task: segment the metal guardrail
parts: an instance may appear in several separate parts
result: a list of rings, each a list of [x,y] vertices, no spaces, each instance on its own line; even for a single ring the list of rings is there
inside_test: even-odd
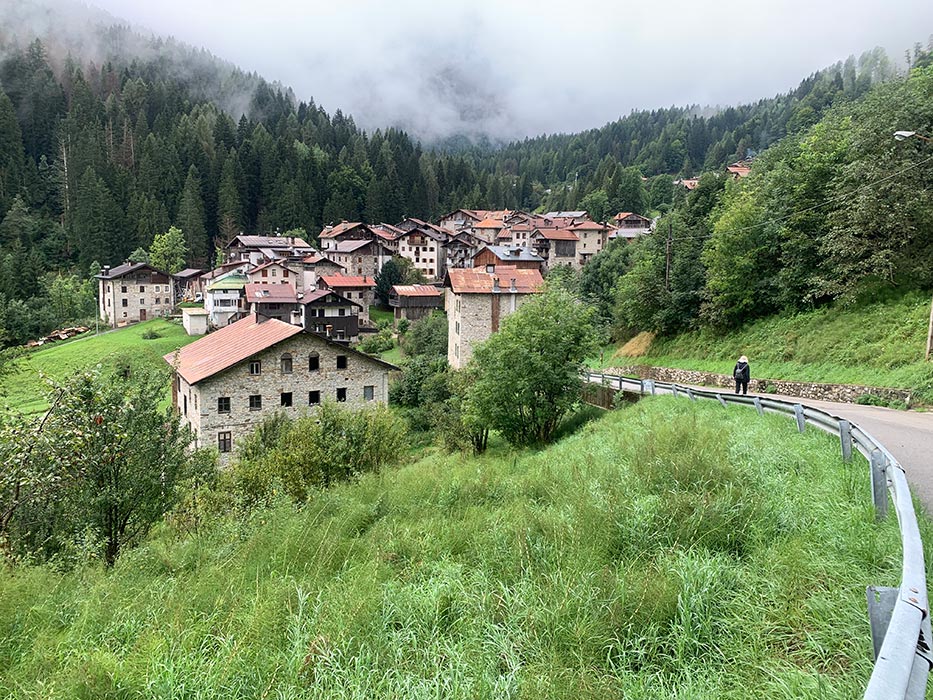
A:
[[[586,372],[586,381],[613,389],[643,395],[667,394],[692,399],[717,400],[721,405],[740,404],[754,407],[760,415],[770,412],[794,417],[801,433],[809,425],[839,437],[843,460],[850,461],[854,447],[869,461],[873,501],[878,521],[886,517],[889,493],[899,524],[903,554],[901,582],[898,588],[869,586],[866,592],[875,658],[874,668],[864,695],[865,700],[924,699],[928,677],[933,663],[931,628],[922,542],[910,492],[904,469],[884,446],[859,426],[821,410],[803,404],[765,397],[737,395],[660,381]]]

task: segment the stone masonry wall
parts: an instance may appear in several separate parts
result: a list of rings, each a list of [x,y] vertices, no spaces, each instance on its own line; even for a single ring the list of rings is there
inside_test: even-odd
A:
[[[309,404],[309,391],[320,391],[320,401],[335,400],[337,388],[347,388],[346,404],[360,406],[368,402],[364,399],[364,386],[374,386],[372,402],[386,403],[388,399],[388,369],[364,357],[323,341],[310,334],[299,334],[192,387],[192,397],[189,401],[189,416],[197,402],[197,416],[192,416],[190,422],[199,432],[198,446],[217,446],[218,432],[231,431],[234,447],[241,438],[250,432],[267,416],[278,411],[295,418],[314,410]],[[222,414],[217,411],[218,397],[230,397],[231,413]],[[288,352],[292,358],[292,374],[281,372],[281,356]],[[249,395],[262,395],[262,410],[249,410]],[[249,361],[254,359],[262,361],[261,374],[256,376],[249,375]],[[319,355],[319,370],[309,371],[309,357],[314,351]],[[292,407],[281,407],[282,392],[292,392]],[[337,355],[347,355],[347,369],[336,369]],[[221,464],[226,461],[221,454]]]
[[[471,358],[475,346],[492,336],[492,302],[493,294],[454,294],[448,288],[446,306],[447,304],[449,330],[448,335],[448,360],[451,366],[456,369],[464,367]],[[519,308],[528,298],[529,294],[515,294],[504,291],[499,294],[499,325],[509,315]]]
[[[860,396],[869,394],[888,401],[900,402],[909,405],[912,398],[911,392],[906,390],[856,385],[845,385],[765,379],[752,379],[749,384],[749,392],[779,394],[808,399],[852,403],[856,403]],[[729,375],[673,368],[634,365],[604,369],[604,374],[622,375],[667,382],[718,387],[734,390],[734,379]]]

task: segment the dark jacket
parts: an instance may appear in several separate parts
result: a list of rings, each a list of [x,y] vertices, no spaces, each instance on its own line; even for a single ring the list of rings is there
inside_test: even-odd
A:
[[[750,380],[750,371],[749,364],[745,362],[737,362],[734,370],[733,375],[736,380],[746,382]]]

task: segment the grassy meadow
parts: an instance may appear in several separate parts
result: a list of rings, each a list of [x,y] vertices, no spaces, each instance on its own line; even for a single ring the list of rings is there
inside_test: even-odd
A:
[[[95,335],[85,335],[75,339],[45,346],[28,352],[18,360],[12,372],[0,380],[0,402],[27,415],[44,411],[48,406],[45,397],[47,387],[42,375],[60,380],[75,372],[101,364],[104,369],[111,371],[119,365],[127,363],[135,367],[165,367],[162,356],[197,339],[197,336],[188,336],[180,324],[158,319]],[[147,339],[142,336],[150,332],[158,333],[159,338]]]
[[[925,295],[912,293],[891,301],[847,307],[837,306],[794,315],[769,317],[727,334],[707,329],[665,338],[656,338],[643,334],[613,350],[608,348],[593,365],[607,367],[634,364],[662,366],[730,374],[737,358],[743,354],[748,356],[754,378],[761,378],[855,384],[911,389],[923,403],[933,403],[933,364],[924,359],[931,300]]]
[[[181,535],[165,524],[146,545],[125,554],[109,573],[93,565],[63,574],[48,566],[0,570],[0,697],[37,698],[491,698],[859,698],[872,666],[864,592],[867,584],[896,585],[901,564],[896,519],[874,524],[865,461],[842,464],[835,440],[811,430],[799,437],[792,422],[777,416],[758,417],[748,411],[654,396],[594,420],[546,451],[511,451],[499,444],[483,457],[438,454],[322,492],[301,509],[286,502],[245,519],[219,521],[195,535]],[[923,521],[924,540],[933,542],[933,530]]]

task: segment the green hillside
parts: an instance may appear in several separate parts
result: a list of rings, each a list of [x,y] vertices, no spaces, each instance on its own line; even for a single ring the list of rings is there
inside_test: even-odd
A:
[[[839,305],[814,311],[776,316],[756,321],[728,333],[707,329],[652,339],[644,335],[604,353],[600,364],[605,367],[638,364],[682,368],[730,374],[736,360],[742,354],[748,355],[755,379],[761,378],[855,384],[911,389],[919,401],[933,404],[933,363],[924,360],[930,308],[929,296],[912,292],[895,300],[849,307]]]
[[[657,397],[609,414],[544,452],[495,450],[480,459],[438,455],[323,492],[299,510],[287,502],[239,521],[219,521],[193,537],[164,526],[150,543],[121,557],[111,572],[91,565],[66,574],[49,567],[21,567],[0,571],[0,696],[22,698],[608,698],[849,698],[859,696],[872,667],[863,591],[866,584],[895,585],[899,576],[899,541],[894,517],[879,527],[873,521],[865,463],[841,464],[834,439],[811,431],[802,436],[783,418]]]
[[[0,401],[11,408],[26,413],[37,413],[48,408],[45,399],[46,389],[42,375],[60,380],[77,371],[100,364],[108,371],[127,364],[133,367],[165,367],[162,356],[198,338],[187,335],[181,325],[160,319],[97,335],[90,335],[31,351],[18,361],[12,373],[0,380]],[[148,339],[142,337],[151,332],[156,333],[159,337]]]

